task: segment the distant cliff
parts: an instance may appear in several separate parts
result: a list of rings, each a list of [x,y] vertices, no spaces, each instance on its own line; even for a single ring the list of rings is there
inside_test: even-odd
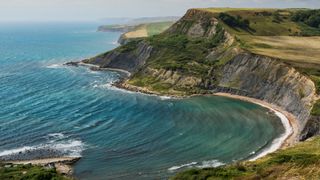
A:
[[[319,98],[317,94],[318,88],[317,83],[314,79],[319,77],[315,74],[307,74],[301,69],[307,67],[307,62],[301,63],[297,60],[283,59],[251,51],[254,48],[260,48],[271,49],[270,45],[253,42],[255,35],[271,37],[277,39],[276,35],[287,36],[301,35],[305,30],[303,26],[290,20],[290,15],[296,11],[276,10],[216,9],[191,9],[177,22],[164,32],[156,36],[134,40],[111,51],[83,61],[85,63],[94,64],[104,68],[119,68],[133,73],[128,79],[122,82],[121,86],[131,89],[170,95],[186,95],[202,93],[227,92],[257,98],[279,106],[296,116],[299,122],[300,140],[305,139],[319,133],[319,116],[310,114]],[[319,68],[306,72],[318,72]],[[307,68],[317,68],[311,65]],[[282,21],[275,21],[276,17]],[[273,32],[275,28],[280,32]]]

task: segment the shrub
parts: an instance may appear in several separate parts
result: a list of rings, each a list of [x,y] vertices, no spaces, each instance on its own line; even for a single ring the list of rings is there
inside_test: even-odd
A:
[[[307,25],[315,28],[319,28],[320,22],[320,10],[301,10],[303,11],[298,11],[292,15],[291,20],[297,22],[301,22],[307,24]]]
[[[230,15],[226,13],[220,13],[219,15],[219,19],[220,19],[226,24],[230,26],[236,28],[247,29],[251,28],[249,27],[250,25],[250,21],[246,19],[242,19],[242,17],[240,16],[235,17]]]

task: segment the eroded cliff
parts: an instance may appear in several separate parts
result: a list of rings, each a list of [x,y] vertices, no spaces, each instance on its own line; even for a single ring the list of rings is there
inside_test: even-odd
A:
[[[190,9],[187,14],[165,32],[156,36],[130,42],[114,50],[90,59],[85,60],[82,62],[98,65],[104,68],[118,68],[131,72],[132,76],[120,85],[133,90],[140,90],[146,92],[174,95],[186,95],[202,93],[226,92],[248,96],[263,100],[281,107],[296,116],[299,122],[299,129],[302,140],[319,132],[320,125],[314,126],[314,124],[319,124],[319,117],[310,115],[311,110],[317,98],[316,88],[314,83],[308,76],[304,75],[289,65],[278,59],[250,53],[242,48],[242,43],[236,36],[229,32],[230,28],[225,23],[221,21],[217,15],[206,11],[195,9]]]

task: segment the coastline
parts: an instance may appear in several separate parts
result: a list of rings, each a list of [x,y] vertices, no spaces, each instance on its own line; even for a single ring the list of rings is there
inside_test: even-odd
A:
[[[127,75],[128,77],[131,76],[131,73],[128,71],[122,69],[112,68],[101,68],[100,66],[92,64],[90,64],[82,62],[77,62],[77,65],[82,66],[89,67],[90,70],[97,71],[114,71],[123,73]]]
[[[288,112],[284,110],[280,107],[261,100],[253,98],[243,96],[228,94],[230,93],[216,93],[212,95],[226,97],[236,99],[253,103],[259,105],[268,109],[274,112],[280,119],[284,128],[285,128],[285,132],[279,137],[273,140],[272,145],[270,146],[266,149],[249,160],[252,161],[256,160],[276,151],[280,149],[284,149],[293,145],[297,142],[298,132],[298,124],[295,116]]]
[[[193,96],[211,96],[209,95],[217,96],[221,96],[236,99],[253,103],[266,108],[274,112],[276,116],[278,116],[285,130],[285,132],[279,137],[275,138],[272,142],[271,146],[269,146],[265,149],[264,149],[258,154],[249,159],[249,161],[254,161],[280,149],[284,149],[293,145],[298,141],[298,135],[299,129],[296,117],[292,114],[284,110],[280,107],[262,100],[257,99],[244,96],[235,95],[228,93],[221,93],[223,92],[209,94],[211,93],[198,94],[188,95],[173,95],[163,94],[149,90],[148,88],[144,88],[135,86],[129,84],[124,81],[119,81],[115,83],[114,82],[113,86],[118,88],[123,89],[134,92],[137,92],[149,95],[162,96],[170,97],[175,99],[192,97]],[[124,70],[119,69],[101,68],[99,66],[85,63],[81,62],[76,63],[79,65],[90,67],[91,70],[112,70],[120,72],[125,72],[130,77],[131,73]]]
[[[9,161],[5,161],[2,163],[9,164],[18,164],[27,165],[25,164],[37,165],[50,168],[56,168],[57,172],[62,173],[60,174],[65,175],[71,177],[73,174],[73,169],[72,165],[73,165],[82,158],[80,157],[62,157],[58,158],[49,158],[41,159],[25,160]]]
[[[272,144],[253,157],[249,158],[249,161],[253,161],[263,157],[280,149],[284,149],[293,145],[298,141],[298,135],[299,129],[296,117],[292,114],[284,110],[280,107],[262,100],[257,99],[244,96],[234,95],[229,93],[225,93],[219,92],[220,93],[207,94],[209,93],[204,94],[182,95],[181,96],[177,95],[164,95],[175,99],[180,98],[186,98],[194,96],[221,96],[236,99],[253,103],[268,109],[274,112],[276,116],[278,116],[285,130],[285,132],[279,137],[273,139]],[[137,87],[124,82],[113,85],[118,88],[125,89],[131,91],[147,94],[152,94],[158,96],[163,96],[162,94],[155,92],[151,91],[146,88]]]

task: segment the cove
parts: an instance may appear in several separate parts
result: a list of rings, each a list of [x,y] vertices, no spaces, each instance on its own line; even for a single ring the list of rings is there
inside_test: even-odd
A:
[[[223,97],[194,97],[182,99],[173,99],[130,92],[112,87],[111,83],[119,79],[120,74],[113,72],[95,72],[82,67],[68,67],[61,65],[66,62],[93,56],[116,47],[115,43],[120,33],[95,33],[96,24],[57,24],[35,25],[30,26],[17,25],[3,26],[0,30],[0,90],[0,158],[20,158],[24,159],[50,157],[71,156],[81,156],[82,158],[75,166],[75,176],[81,179],[109,179],[113,178],[126,179],[140,179],[165,178],[181,170],[192,167],[211,167],[249,158],[258,153],[271,144],[272,140],[282,134],[284,130],[278,117],[272,112],[265,108],[251,103]]]

